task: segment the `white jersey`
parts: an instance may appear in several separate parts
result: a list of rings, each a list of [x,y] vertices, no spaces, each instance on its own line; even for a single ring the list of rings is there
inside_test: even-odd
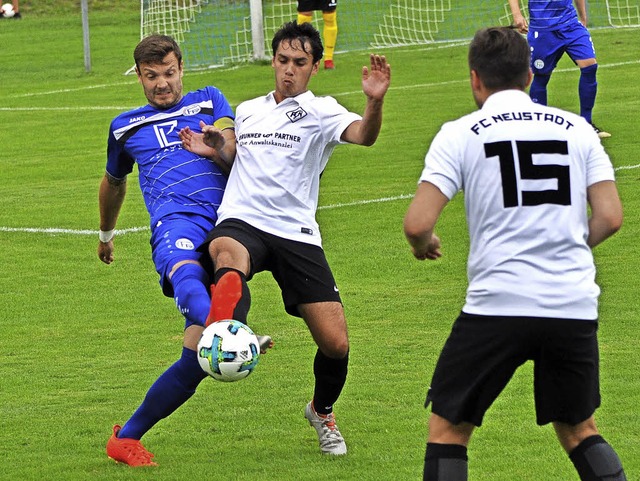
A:
[[[235,127],[237,142],[237,152],[222,202],[218,210],[218,222],[231,218],[240,219],[261,230],[280,237],[321,246],[321,237],[316,218],[320,177],[335,146],[342,142],[340,138],[345,129],[353,122],[361,119],[360,115],[348,111],[330,97],[316,97],[312,92],[308,91],[295,97],[276,103],[273,93],[241,103],[236,110]]]
[[[424,169],[420,179],[434,184],[450,199],[460,190],[464,190],[466,214],[470,237],[470,248],[467,271],[469,284],[463,312],[485,315],[551,317],[597,320],[597,302],[600,291],[595,282],[595,268],[591,250],[586,242],[588,232],[587,187],[597,182],[614,179],[613,167],[591,125],[578,115],[532,102],[527,94],[518,90],[507,90],[491,95],[480,110],[444,125],[435,138],[426,156]]]

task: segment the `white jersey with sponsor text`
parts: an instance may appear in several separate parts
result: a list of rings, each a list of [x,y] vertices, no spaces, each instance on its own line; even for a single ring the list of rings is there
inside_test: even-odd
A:
[[[533,103],[527,94],[518,90],[507,90],[491,95],[480,110],[443,125],[428,151],[420,180],[434,184],[450,199],[460,190],[464,191],[465,208],[470,237],[470,248],[467,273],[469,284],[463,312],[484,315],[553,317],[597,320],[597,304],[600,291],[595,281],[595,269],[592,253],[586,242],[588,231],[587,187],[603,180],[614,180],[614,172],[610,161],[592,127],[581,117],[572,113]]]
[[[237,143],[237,152],[222,203],[218,210],[218,222],[230,218],[240,219],[261,230],[284,238],[321,246],[321,237],[316,218],[320,177],[335,146],[342,142],[340,138],[345,129],[353,122],[361,119],[360,115],[348,111],[330,97],[316,97],[312,92],[309,91],[276,104],[273,93],[241,103],[236,109],[235,128]]]

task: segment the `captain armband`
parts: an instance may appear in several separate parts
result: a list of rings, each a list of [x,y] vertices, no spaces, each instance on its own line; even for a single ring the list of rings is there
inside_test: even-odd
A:
[[[213,125],[217,128],[221,130],[229,129],[229,128],[233,129],[234,127],[234,120],[228,117],[223,117],[215,121]]]

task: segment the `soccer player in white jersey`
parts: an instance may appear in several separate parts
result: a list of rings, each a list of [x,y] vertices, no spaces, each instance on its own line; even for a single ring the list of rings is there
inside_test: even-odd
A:
[[[528,0],[529,24],[521,12],[519,0],[509,0],[515,26],[523,33],[528,33],[528,41],[531,48],[531,68],[534,74],[529,93],[534,101],[546,105],[547,101],[547,86],[552,73],[563,54],[567,53],[580,70],[578,89],[581,115],[592,125],[600,138],[609,138],[611,134],[598,128],[592,121],[592,114],[597,92],[597,63],[595,50],[590,33],[587,28],[587,13],[586,0]]]
[[[600,404],[597,330],[599,289],[596,283],[592,249],[620,229],[623,217],[612,166],[595,132],[582,116],[534,103],[524,92],[531,79],[528,42],[515,30],[507,27],[479,29],[469,48],[470,84],[479,110],[442,126],[428,150],[416,193],[405,216],[404,230],[415,258],[435,260],[442,256],[440,240],[433,230],[446,203],[462,189],[470,238],[467,299],[437,362],[426,402],[431,408],[424,471],[424,481],[459,481],[467,479],[467,446],[474,429],[482,424],[483,416],[519,366],[531,359],[534,364],[534,386],[537,424],[553,423],[557,436],[583,481],[624,481],[626,477],[616,452],[598,433],[593,414]],[[536,479],[547,479],[543,472]]]
[[[227,179],[226,174],[235,154],[235,135],[233,129],[233,112],[223,94],[214,86],[183,94],[183,62],[179,45],[169,36],[151,35],[142,40],[134,50],[136,72],[149,105],[120,114],[112,121],[109,132],[106,171],[99,190],[100,228],[98,256],[107,265],[114,261],[114,231],[127,188],[126,178],[137,163],[141,191],[150,217],[152,257],[165,295],[174,298],[179,311],[185,318],[184,339],[181,357],[159,377],[151,387],[141,405],[123,426],[116,425],[106,447],[108,456],[117,461],[133,466],[155,465],[152,454],[140,443],[140,438],[161,419],[169,415],[190,398],[206,375],[197,361],[196,348],[209,312],[209,276],[199,262],[201,255],[197,249],[217,220],[216,210],[221,201]],[[199,130],[200,121],[217,126],[227,144],[216,151],[211,150],[209,159],[184,149],[178,134],[186,126]]]
[[[274,35],[272,64],[275,74],[275,90],[266,95],[240,104],[236,111],[237,152],[224,197],[218,212],[218,223],[208,237],[208,251],[215,267],[210,323],[227,317],[245,322],[250,303],[250,295],[247,283],[256,272],[270,271],[281,289],[285,308],[288,313],[304,319],[318,347],[313,366],[315,387],[312,399],[306,406],[305,416],[317,432],[322,453],[344,455],[348,449],[336,425],[333,408],[346,381],[349,349],[346,318],[336,284],[322,248],[320,230],[315,218],[320,177],[335,146],[346,143],[370,146],[376,141],[381,127],[383,100],[390,83],[391,70],[384,56],[370,55],[370,68],[362,67],[362,89],[367,98],[363,116],[348,111],[330,97],[317,97],[307,88],[311,77],[317,73],[323,50],[319,33],[310,23],[289,22]],[[213,144],[220,142],[218,128],[204,126],[204,140]]]

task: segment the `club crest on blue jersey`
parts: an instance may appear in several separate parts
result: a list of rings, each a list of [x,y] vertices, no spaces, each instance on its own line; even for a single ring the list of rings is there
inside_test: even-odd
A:
[[[175,241],[175,247],[182,250],[193,250],[196,248],[195,247],[192,241],[188,239],[184,238],[181,238]]]
[[[301,107],[299,107],[294,110],[287,112],[286,114],[290,121],[293,123],[303,118],[307,115],[307,112]]]

